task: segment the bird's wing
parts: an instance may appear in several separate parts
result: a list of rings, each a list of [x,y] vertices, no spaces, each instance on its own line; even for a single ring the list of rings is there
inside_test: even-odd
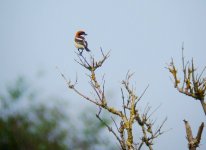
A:
[[[75,42],[82,45],[85,45],[85,41],[83,39],[79,38],[75,38]]]

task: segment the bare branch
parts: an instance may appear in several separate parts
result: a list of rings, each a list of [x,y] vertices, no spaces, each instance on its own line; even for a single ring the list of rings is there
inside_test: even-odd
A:
[[[206,69],[206,67],[205,66],[199,76],[197,72],[196,74],[196,70],[193,59],[191,61],[191,66],[187,64],[189,64],[189,62],[188,61],[185,65],[185,60],[183,51],[184,49],[184,44],[182,47],[182,66],[183,76],[184,78],[182,82],[182,86],[178,85],[180,84],[180,80],[177,77],[177,71],[172,58],[170,65],[167,67],[169,71],[172,75],[174,80],[174,86],[179,92],[191,97],[192,97],[196,100],[198,100],[200,101],[205,114],[206,116],[206,103],[204,102],[204,98],[206,94],[206,82],[205,78],[202,78],[202,76],[204,72]]]
[[[67,80],[63,74],[61,75],[67,83],[68,87],[76,93],[81,97],[91,102],[99,107],[99,111],[96,116],[107,128],[116,138],[120,145],[123,150],[132,150],[137,149],[137,142],[134,141],[133,130],[133,126],[136,121],[142,128],[143,136],[140,143],[138,146],[139,150],[144,144],[151,150],[152,150],[153,140],[163,133],[161,129],[164,123],[161,125],[155,133],[153,133],[152,129],[154,122],[151,122],[149,118],[156,110],[150,114],[149,113],[151,107],[147,106],[144,113],[141,115],[136,107],[137,102],[141,100],[149,86],[147,86],[139,98],[135,93],[135,89],[130,84],[130,80],[134,73],[127,72],[125,79],[122,82],[124,88],[121,88],[122,104],[122,109],[118,109],[114,107],[107,105],[107,98],[105,94],[105,81],[103,76],[101,83],[96,76],[96,69],[102,66],[105,61],[109,56],[109,52],[105,54],[100,47],[102,57],[100,60],[96,60],[91,54],[88,62],[88,57],[84,57],[81,52],[81,55],[77,54],[79,60],[75,60],[75,61],[90,72],[88,76],[89,76],[90,81],[89,83],[92,88],[92,94],[93,98],[89,97],[79,90],[75,86],[78,80],[77,75],[76,76],[76,80],[74,84]],[[120,122],[117,122],[112,118],[114,124],[118,132],[115,132],[100,116],[102,110],[105,110],[112,114],[120,118]],[[124,99],[126,95],[126,100]],[[120,124],[118,128],[118,123]]]
[[[112,127],[109,126],[106,122],[102,120],[100,116],[97,114],[96,115],[96,116],[108,129],[116,138],[120,144],[122,149],[122,150],[126,150],[126,149],[123,145],[121,140],[117,135],[112,128]],[[99,114],[100,114],[100,113],[99,112]]]
[[[135,108],[138,101],[139,102],[146,92],[149,87],[149,83],[143,92],[140,96],[135,103]]]
[[[167,121],[167,117],[166,117],[160,126],[156,131],[154,135],[154,137],[157,137],[165,132],[166,131],[161,131],[161,130],[163,126],[166,122]]]
[[[112,121],[113,121],[118,132],[119,132],[119,130],[117,124],[113,118],[114,117],[111,117]]]
[[[199,144],[201,140],[201,138],[204,126],[204,122],[203,121],[198,130],[198,132],[196,138],[197,140],[198,145]]]
[[[149,116],[148,114],[148,119],[161,107],[161,103],[158,107],[155,108],[157,109],[153,109],[155,110],[151,112]]]
[[[199,144],[201,140],[201,136],[203,131],[204,125],[203,121],[199,128],[196,138],[193,137],[191,128],[188,121],[184,120],[183,120],[185,124],[186,132],[188,143],[188,148],[191,150],[196,150],[197,147],[199,147]]]
[[[122,105],[125,117],[127,117],[126,110],[125,100],[124,95],[123,89],[121,87],[121,92],[123,104],[123,107]]]

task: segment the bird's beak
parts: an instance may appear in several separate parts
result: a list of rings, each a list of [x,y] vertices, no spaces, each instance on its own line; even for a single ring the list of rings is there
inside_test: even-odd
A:
[[[86,32],[84,35],[87,36]]]

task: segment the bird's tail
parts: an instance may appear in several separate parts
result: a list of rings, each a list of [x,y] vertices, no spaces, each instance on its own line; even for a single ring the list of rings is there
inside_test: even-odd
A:
[[[85,49],[87,52],[91,52],[90,51],[88,48],[88,44],[86,40],[84,40],[85,44]]]
[[[89,50],[88,47],[85,47],[85,50],[88,52],[90,52],[90,48]]]

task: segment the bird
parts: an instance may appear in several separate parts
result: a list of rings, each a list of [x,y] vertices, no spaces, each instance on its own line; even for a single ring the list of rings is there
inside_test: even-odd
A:
[[[84,32],[86,31],[80,30],[76,32],[74,42],[75,40],[75,46],[78,50],[80,53],[81,56],[84,49],[85,50],[88,52],[90,52],[90,49],[88,48],[88,44],[85,38],[86,35],[88,35]]]

